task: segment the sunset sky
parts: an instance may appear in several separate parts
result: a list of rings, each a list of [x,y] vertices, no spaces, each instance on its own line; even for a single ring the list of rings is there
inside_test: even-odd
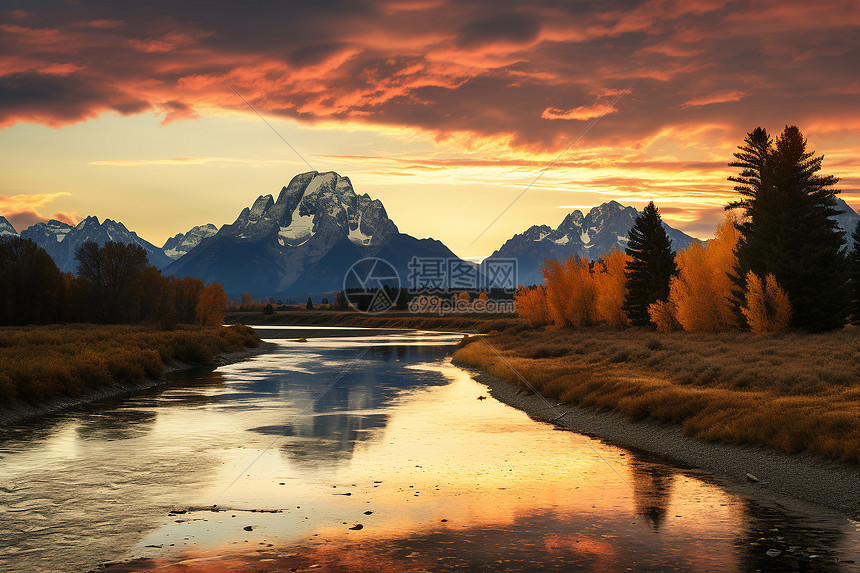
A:
[[[260,194],[275,194],[299,171],[335,171],[350,178],[356,191],[380,199],[402,232],[441,240],[462,257],[484,256],[532,224],[558,224],[567,212],[612,200],[639,207],[654,199],[668,223],[700,238],[710,237],[732,193],[726,164],[746,133],[759,124],[776,133],[788,123],[800,126],[814,151],[825,154],[824,171],[841,177],[842,198],[860,211],[860,3],[651,1],[520,2],[492,1],[320,2],[104,2],[5,2],[0,18],[0,210],[20,231],[36,221],[57,218],[73,223],[88,215],[116,219],[159,247],[169,236],[203,223],[228,224]],[[605,109],[605,114],[478,242],[472,243],[491,221]],[[229,87],[234,87],[308,163],[300,159]]]

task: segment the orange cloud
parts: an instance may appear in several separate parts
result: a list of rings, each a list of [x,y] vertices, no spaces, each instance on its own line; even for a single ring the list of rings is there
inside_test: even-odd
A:
[[[690,99],[682,104],[682,107],[696,107],[719,103],[734,102],[739,101],[746,95],[745,92],[737,90],[731,90],[729,91],[716,93],[705,95]]]
[[[49,216],[43,216],[36,210],[59,197],[69,195],[69,193],[61,192],[60,193],[5,196],[0,196],[0,212],[19,232],[36,223],[55,219],[73,225],[77,224],[75,213],[55,212]]]
[[[590,106],[580,106],[566,111],[554,108],[546,108],[541,115],[542,119],[559,120],[568,120],[572,119],[579,120],[588,120],[608,114],[618,112],[616,108],[610,106],[608,107],[595,104]]]

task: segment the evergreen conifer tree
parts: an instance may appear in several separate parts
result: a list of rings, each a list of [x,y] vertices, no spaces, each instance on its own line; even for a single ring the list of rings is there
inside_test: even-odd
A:
[[[849,258],[850,262],[851,290],[853,322],[855,324],[860,325],[860,220],[858,223],[852,236],[854,243],[854,248]]]
[[[773,225],[772,217],[775,213],[772,207],[773,194],[767,192],[773,189],[765,167],[772,149],[772,139],[764,128],[758,127],[746,136],[744,143],[734,155],[737,160],[729,163],[730,167],[740,168],[740,173],[736,176],[731,176],[727,179],[735,184],[734,189],[741,197],[727,205],[726,209],[742,209],[746,217],[735,225],[741,233],[736,247],[737,261],[729,277],[734,285],[731,294],[732,309],[738,324],[746,326],[746,320],[741,310],[746,300],[747,274],[751,271],[760,276],[766,276],[766,259],[769,246],[767,230],[772,229]]]
[[[671,241],[662,225],[661,219],[657,209],[653,202],[649,203],[637,218],[629,233],[626,251],[630,258],[626,266],[627,290],[623,307],[632,325],[647,326],[651,324],[649,313],[649,305],[655,302],[667,300],[669,293],[669,284],[671,277],[677,273],[675,254],[671,249]]]
[[[844,239],[833,216],[837,214],[835,196],[838,191],[832,188],[839,179],[829,175],[819,175],[823,158],[807,150],[807,143],[797,126],[787,126],[773,144],[762,127],[749,134],[731,166],[741,168],[740,175],[731,178],[742,199],[729,204],[728,208],[742,208],[746,219],[738,225],[741,235],[737,249],[738,263],[732,275],[736,288],[732,298],[738,308],[746,287],[741,282],[745,272],[752,271],[761,277],[771,273],[788,294],[794,311],[792,325],[814,332],[840,328],[844,323],[848,310],[847,271],[843,249]]]

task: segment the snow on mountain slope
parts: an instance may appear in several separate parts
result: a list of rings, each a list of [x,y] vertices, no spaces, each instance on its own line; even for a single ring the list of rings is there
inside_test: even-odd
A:
[[[847,249],[852,250],[854,246],[852,235],[860,219],[860,215],[856,212],[843,200],[837,197],[837,204],[835,208],[840,214],[834,217],[845,235]]]
[[[614,200],[592,208],[585,216],[578,210],[569,213],[555,230],[546,225],[534,226],[506,241],[489,259],[516,258],[518,263],[519,284],[538,284],[542,282],[540,268],[544,259],[564,260],[571,255],[596,260],[613,248],[622,250],[626,247],[627,235],[639,213],[634,207],[625,207]],[[689,244],[697,240],[663,223],[675,249],[686,248]]]
[[[15,229],[11,223],[4,217],[0,215],[0,237],[7,236],[19,236],[18,232]]]
[[[142,239],[135,233],[127,229],[122,223],[107,219],[101,224],[95,216],[89,216],[74,226],[55,220],[35,224],[22,232],[21,237],[31,239],[46,250],[62,272],[75,272],[77,265],[74,259],[75,250],[86,241],[93,241],[101,245],[109,241],[138,244],[146,250],[150,264],[163,269],[171,260],[161,249]]]
[[[199,225],[194,227],[185,233],[179,233],[167,240],[162,247],[162,251],[169,257],[174,260],[178,259],[186,254],[203,240],[214,235],[218,232],[218,228],[213,224],[210,223],[205,225]]]
[[[260,195],[250,207],[244,208],[234,222],[221,228],[218,232],[169,266],[165,271],[180,276],[190,275],[222,283],[228,292],[289,293],[293,290],[330,292],[342,288],[343,277],[350,263],[361,257],[372,256],[389,243],[401,245],[409,251],[414,243],[398,238],[403,237],[388,216],[381,202],[355,193],[349,178],[333,173],[308,172],[297,175],[281,190],[276,199],[271,195]],[[404,281],[408,271],[403,268]]]

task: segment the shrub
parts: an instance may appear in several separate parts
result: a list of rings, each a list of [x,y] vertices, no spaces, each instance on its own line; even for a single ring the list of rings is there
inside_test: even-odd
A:
[[[168,332],[145,327],[73,325],[59,326],[10,328],[0,331],[0,403],[9,404],[17,400],[39,402],[63,395],[77,395],[92,389],[117,383],[139,383],[146,378],[159,378],[167,361],[178,359],[194,362],[207,362],[216,354],[256,346],[260,342],[253,330],[244,326],[208,328],[187,326]]]

